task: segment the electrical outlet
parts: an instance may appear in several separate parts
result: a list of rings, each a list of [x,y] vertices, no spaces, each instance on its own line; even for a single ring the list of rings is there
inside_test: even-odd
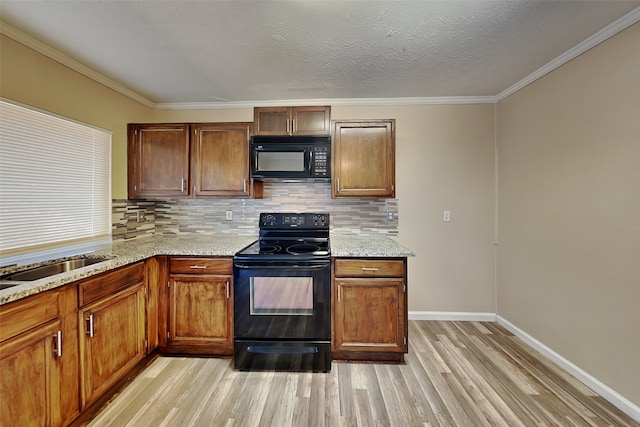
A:
[[[146,220],[145,213],[146,212],[138,210],[137,212],[137,216],[136,218],[137,222],[143,222]]]
[[[443,221],[446,222],[450,222],[451,220],[451,212],[449,210],[445,210],[444,212],[443,210]]]
[[[393,220],[393,218],[394,216],[392,211],[387,211],[387,220],[389,221]]]
[[[227,210],[226,213],[226,220],[229,221],[233,220],[233,212],[231,210]]]

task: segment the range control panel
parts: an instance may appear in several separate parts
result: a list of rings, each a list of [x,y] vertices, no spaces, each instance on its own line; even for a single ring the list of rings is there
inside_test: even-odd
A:
[[[262,229],[329,229],[329,213],[261,213],[259,226]]]

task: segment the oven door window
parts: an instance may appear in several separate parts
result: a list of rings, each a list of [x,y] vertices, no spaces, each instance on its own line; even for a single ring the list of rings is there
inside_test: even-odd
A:
[[[250,278],[250,315],[268,315],[272,316],[283,315],[293,315],[312,316],[314,307],[313,298],[313,277],[268,277],[254,276]]]

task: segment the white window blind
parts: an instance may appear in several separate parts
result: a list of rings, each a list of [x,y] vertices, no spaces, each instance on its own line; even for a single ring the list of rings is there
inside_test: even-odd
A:
[[[97,240],[111,235],[111,136],[110,132],[12,103],[0,99],[0,255],[5,256],[90,240]]]

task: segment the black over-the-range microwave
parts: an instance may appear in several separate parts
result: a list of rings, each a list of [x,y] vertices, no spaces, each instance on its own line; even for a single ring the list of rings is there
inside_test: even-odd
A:
[[[266,136],[256,135],[251,137],[251,177],[255,179],[292,180],[308,179],[329,180],[331,176],[331,136]]]

